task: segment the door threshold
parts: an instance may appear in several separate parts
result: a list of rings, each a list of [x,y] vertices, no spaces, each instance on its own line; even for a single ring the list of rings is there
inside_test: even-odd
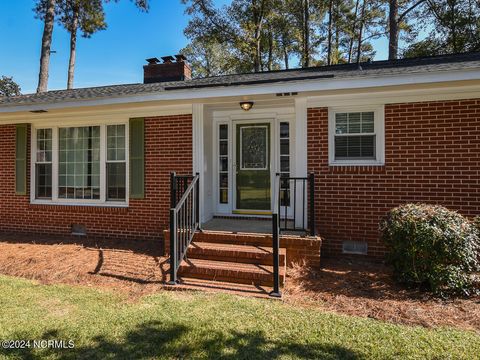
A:
[[[232,214],[245,215],[259,215],[268,216],[272,215],[272,211],[253,210],[234,210],[233,209]]]

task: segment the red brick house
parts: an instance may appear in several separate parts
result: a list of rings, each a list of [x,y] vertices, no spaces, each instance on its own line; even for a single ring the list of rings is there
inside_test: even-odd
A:
[[[163,241],[163,232],[169,228],[169,210],[179,204],[171,201],[171,172],[181,175],[198,175],[189,206],[198,206],[198,214],[185,213],[207,229],[213,218],[217,230],[226,230],[236,220],[241,228],[228,243],[248,245],[242,234],[255,230],[241,218],[265,218],[269,221],[263,233],[271,237],[271,213],[280,213],[280,223],[317,235],[310,237],[282,233],[280,242],[290,261],[306,258],[315,265],[319,263],[320,249],[325,256],[348,254],[380,258],[385,250],[379,237],[378,222],[389,209],[405,202],[439,203],[469,216],[480,214],[480,53],[403,60],[383,61],[196,79],[190,79],[191,69],[181,56],[149,59],[144,68],[144,83],[57,91],[0,99],[0,231],[65,234],[72,232],[92,236]],[[206,231],[197,240],[214,243],[215,233]],[[210,257],[220,253],[207,246],[199,250]],[[262,255],[245,255],[240,248],[232,251],[237,258]],[[176,187],[179,201],[186,188]],[[280,263],[285,264],[285,252],[280,250]],[[312,174],[315,187],[310,188]]]

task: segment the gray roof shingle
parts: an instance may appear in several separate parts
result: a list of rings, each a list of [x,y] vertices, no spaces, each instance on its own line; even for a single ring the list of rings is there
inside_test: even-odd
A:
[[[104,86],[67,90],[55,90],[37,94],[28,94],[17,96],[0,98],[0,107],[45,104],[132,96],[199,88],[235,86],[318,79],[326,81],[333,78],[362,78],[401,75],[420,73],[452,71],[459,70],[480,69],[480,53],[471,53],[467,54],[451,55],[411,59],[403,59],[391,61],[376,61],[357,64],[342,64],[338,65],[314,67],[303,69],[284,70],[256,73],[235,74],[182,81],[146,84],[129,84]]]

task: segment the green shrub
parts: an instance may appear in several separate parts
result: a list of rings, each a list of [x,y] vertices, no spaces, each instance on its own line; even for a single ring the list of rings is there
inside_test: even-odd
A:
[[[477,230],[477,233],[480,237],[480,216],[476,216],[473,221],[474,225],[475,226]]]
[[[406,204],[393,209],[389,213],[382,221],[380,225],[384,240],[389,251],[388,260],[393,266],[395,275],[398,280],[411,285],[424,286],[435,294],[443,296],[456,295],[463,295],[470,296],[478,292],[474,273],[480,270],[479,252],[480,248],[480,234],[473,223],[461,215],[444,207],[422,204]],[[476,223],[480,225],[480,221],[478,218]]]

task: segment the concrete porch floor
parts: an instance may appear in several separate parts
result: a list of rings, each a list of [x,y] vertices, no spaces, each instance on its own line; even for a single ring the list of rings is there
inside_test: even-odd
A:
[[[271,218],[245,218],[240,217],[236,218],[214,218],[201,225],[203,230],[220,231],[225,231],[237,233],[251,233],[272,234],[272,222]],[[303,235],[305,233],[303,232],[282,231],[283,234]],[[291,228],[293,222],[289,220],[287,225]]]
[[[263,219],[256,219],[242,218],[214,218],[201,225],[203,230],[224,231],[234,232],[257,233],[272,233],[272,220],[267,218]]]

